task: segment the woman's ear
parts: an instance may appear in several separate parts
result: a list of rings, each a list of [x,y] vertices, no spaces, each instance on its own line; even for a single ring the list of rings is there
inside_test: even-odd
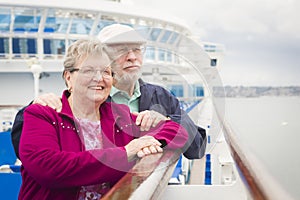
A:
[[[63,75],[67,88],[70,88],[71,86],[71,72],[69,71],[64,71],[64,75]]]

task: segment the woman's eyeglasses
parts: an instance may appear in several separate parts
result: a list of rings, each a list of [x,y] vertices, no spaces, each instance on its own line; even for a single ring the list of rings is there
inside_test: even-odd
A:
[[[104,79],[112,78],[113,74],[110,67],[107,67],[102,69],[90,67],[84,67],[82,68],[73,68],[70,70],[68,70],[72,73],[73,72],[78,72],[83,75],[87,77],[91,77],[95,76],[98,72],[101,74]]]

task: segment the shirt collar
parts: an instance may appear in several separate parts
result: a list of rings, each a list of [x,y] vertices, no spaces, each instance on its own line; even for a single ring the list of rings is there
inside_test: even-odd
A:
[[[136,81],[134,88],[134,91],[132,96],[134,96],[139,97],[141,93],[140,90],[140,86],[139,81]],[[118,89],[113,86],[112,86],[110,94],[111,98],[112,97],[118,93],[122,92],[122,91]]]

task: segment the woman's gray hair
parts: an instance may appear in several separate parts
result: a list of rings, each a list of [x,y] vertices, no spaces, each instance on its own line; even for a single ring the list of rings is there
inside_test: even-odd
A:
[[[105,55],[109,57],[107,58],[111,58],[107,55],[107,48],[105,44],[101,43],[100,39],[95,38],[91,38],[93,39],[80,39],[70,45],[65,56],[65,60],[63,64],[64,65],[64,69],[63,74],[62,73],[63,79],[66,71],[72,71],[78,63],[78,62],[82,60],[82,58],[89,56],[96,55],[104,56]]]
[[[65,57],[64,65],[64,69],[65,71],[69,71],[73,69],[76,65],[78,61],[80,61],[82,57],[93,55],[98,55],[102,56],[103,54],[107,56],[107,53],[106,46],[99,40],[95,38],[91,39],[82,39],[78,40],[69,46]]]

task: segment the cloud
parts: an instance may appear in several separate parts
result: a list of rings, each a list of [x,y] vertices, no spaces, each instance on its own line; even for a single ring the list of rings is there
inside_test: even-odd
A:
[[[199,28],[207,29],[211,31],[215,30],[238,34],[242,33],[249,34],[258,34],[265,35],[270,33],[285,34],[293,35],[295,37],[299,37],[300,27],[299,20],[300,16],[298,11],[299,7],[299,3],[293,0],[284,1],[278,0],[253,0],[249,1],[241,0],[226,0],[222,1],[218,0],[209,1],[199,1],[199,6],[202,2],[206,5],[199,8],[199,12],[196,23]]]
[[[202,41],[206,41],[224,44],[226,49],[224,66],[221,69],[224,82],[229,84],[234,83],[240,85],[244,84],[251,85],[264,85],[262,84],[275,85],[281,84],[290,85],[300,85],[300,80],[297,78],[300,74],[300,15],[300,1],[296,0],[195,0],[175,1],[169,0],[132,0],[135,4],[169,13],[186,21],[193,33],[197,35]]]

